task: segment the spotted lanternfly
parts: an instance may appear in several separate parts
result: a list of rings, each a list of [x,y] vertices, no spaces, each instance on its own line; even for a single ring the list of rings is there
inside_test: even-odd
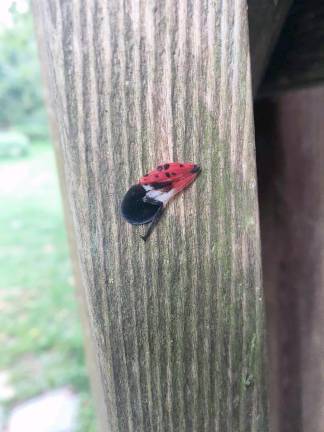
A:
[[[151,223],[145,235],[140,237],[146,242],[159,220],[168,202],[176,195],[192,183],[200,173],[201,169],[198,165],[190,163],[172,163],[161,164],[155,169],[142,177],[137,184],[132,186],[125,195],[122,201],[121,207],[122,215],[129,223],[138,225]]]

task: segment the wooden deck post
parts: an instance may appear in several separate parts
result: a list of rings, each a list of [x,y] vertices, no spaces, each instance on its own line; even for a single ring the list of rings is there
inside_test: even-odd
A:
[[[256,105],[256,128],[258,140],[261,222],[264,281],[269,317],[267,324],[270,337],[270,354],[272,430],[283,432],[324,431],[324,393],[323,389],[324,363],[323,347],[324,329],[323,227],[324,215],[324,153],[323,149],[324,129],[322,120],[324,107],[324,87],[314,87],[284,94],[272,99],[264,99]]]
[[[105,430],[110,432],[139,431],[231,432],[242,431],[262,432],[267,430],[267,404],[264,361],[264,321],[260,266],[260,255],[247,13],[246,0],[151,1],[111,0],[34,0],[34,12],[41,42],[51,103],[55,114],[67,191],[91,327],[99,362],[108,420]],[[146,244],[139,237],[140,229],[131,227],[120,217],[120,204],[123,194],[145,172],[161,161],[178,161],[198,162],[204,170],[194,186],[171,204],[164,219]]]

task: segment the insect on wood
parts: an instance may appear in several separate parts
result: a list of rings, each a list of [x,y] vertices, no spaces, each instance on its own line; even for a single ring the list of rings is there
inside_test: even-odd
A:
[[[190,163],[173,163],[162,164],[141,178],[137,184],[130,187],[122,200],[121,209],[123,217],[130,223],[135,225],[150,224],[146,234],[140,237],[145,241],[147,240],[160,219],[168,202],[176,195],[190,185],[197,177],[200,173],[201,169],[198,165]]]

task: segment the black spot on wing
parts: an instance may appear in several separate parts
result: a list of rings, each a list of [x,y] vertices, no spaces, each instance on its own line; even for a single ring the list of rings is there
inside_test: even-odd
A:
[[[157,189],[170,188],[168,187],[172,186],[172,182],[167,182],[161,183],[157,182],[155,183],[151,183],[150,185],[153,189]]]
[[[172,182],[163,182],[165,183],[159,182],[161,183],[158,182],[154,183],[153,183],[149,185],[155,189],[161,189],[170,187],[172,184]]]

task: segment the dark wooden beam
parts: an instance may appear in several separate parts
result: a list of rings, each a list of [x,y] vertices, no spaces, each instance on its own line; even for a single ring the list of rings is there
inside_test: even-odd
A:
[[[263,261],[263,274],[264,288],[267,301],[267,326],[270,343],[271,409],[272,430],[278,432],[323,431],[324,419],[324,358],[323,351],[324,329],[324,277],[323,268],[324,234],[324,128],[323,123],[324,101],[324,87],[288,92],[273,100],[262,100],[257,103],[255,109],[256,135],[258,162],[259,194]]]
[[[277,45],[271,59],[265,78],[265,80],[260,90],[260,95],[269,94],[293,88],[298,88],[315,85],[324,81],[324,4],[323,0],[296,0],[290,12]]]

